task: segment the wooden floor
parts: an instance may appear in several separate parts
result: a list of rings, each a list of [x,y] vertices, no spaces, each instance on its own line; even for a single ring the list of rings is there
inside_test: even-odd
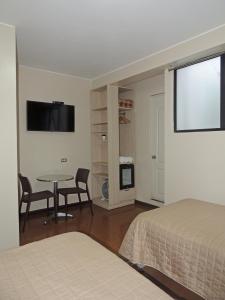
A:
[[[31,213],[29,220],[27,223],[25,232],[20,234],[20,244],[22,245],[66,232],[79,231],[87,234],[114,252],[118,252],[120,246],[124,236],[132,220],[140,213],[155,208],[148,206],[136,204],[108,211],[94,205],[94,216],[91,216],[89,207],[84,206],[80,212],[79,206],[70,207],[69,212],[73,214],[74,218],[69,219],[66,221],[63,219],[59,220],[56,225],[53,220],[49,220],[45,226],[43,222],[47,220],[46,212]],[[170,294],[174,299],[201,300],[202,298],[194,294],[156,270],[149,268],[145,268],[144,275],[154,282],[160,287]]]
[[[125,234],[130,224],[136,215],[151,208],[140,205],[130,205],[125,207],[108,211],[97,206],[94,206],[94,215],[92,218],[89,207],[85,206],[80,212],[79,206],[74,207],[70,207],[69,212],[74,215],[74,218],[68,219],[66,222],[63,217],[56,225],[52,219],[45,226],[43,222],[47,219],[46,212],[36,213],[32,213],[30,216],[26,226],[25,232],[20,234],[20,243],[21,245],[46,238],[55,235],[67,232],[75,231],[79,231],[87,234],[103,244],[112,251],[117,252]]]

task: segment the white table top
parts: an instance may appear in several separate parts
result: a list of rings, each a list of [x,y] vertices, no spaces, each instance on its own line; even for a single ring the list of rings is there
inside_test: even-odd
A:
[[[49,182],[53,182],[68,181],[74,179],[74,176],[72,175],[56,174],[49,174],[47,175],[40,176],[36,179],[39,181]]]

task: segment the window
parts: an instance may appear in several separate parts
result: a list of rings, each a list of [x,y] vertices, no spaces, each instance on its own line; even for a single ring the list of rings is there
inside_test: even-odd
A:
[[[174,117],[174,128],[176,132],[195,131],[225,130],[225,72],[225,54],[208,60],[175,70],[174,86],[175,90]]]

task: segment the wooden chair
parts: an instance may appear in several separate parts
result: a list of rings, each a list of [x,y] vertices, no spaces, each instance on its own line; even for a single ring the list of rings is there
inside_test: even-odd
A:
[[[81,168],[80,167],[77,171],[75,178],[75,187],[61,188],[57,190],[58,194],[61,194],[65,199],[66,217],[67,219],[68,207],[68,195],[71,194],[77,194],[78,196],[80,207],[81,210],[81,195],[82,193],[86,193],[87,195],[89,205],[91,212],[92,216],[93,215],[93,211],[92,202],[90,198],[90,195],[88,187],[88,180],[89,172],[91,172],[87,169]],[[81,188],[79,185],[79,183],[83,183],[85,186],[85,188]]]
[[[47,190],[42,191],[38,192],[32,192],[32,188],[28,178],[23,176],[19,173],[19,179],[21,184],[22,190],[22,194],[19,207],[19,211],[20,215],[21,213],[22,204],[25,203],[26,205],[26,211],[24,219],[23,227],[23,231],[24,233],[26,223],[29,213],[31,202],[39,201],[40,200],[47,199],[47,212],[49,216],[49,199],[53,197],[54,197],[54,195],[51,191]]]

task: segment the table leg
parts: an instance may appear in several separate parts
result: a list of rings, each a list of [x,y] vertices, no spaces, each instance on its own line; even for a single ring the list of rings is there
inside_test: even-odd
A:
[[[57,194],[58,186],[58,182],[54,182],[54,207],[55,219],[55,223],[57,223],[57,218],[58,220],[57,216],[58,212],[58,192]]]
[[[57,223],[58,219],[58,217],[67,217],[65,216],[72,218],[73,218],[73,215],[72,214],[68,214],[67,212],[67,214],[63,212],[58,212],[59,199],[57,191],[58,189],[58,182],[54,182],[54,209],[55,213],[53,214],[55,214],[54,219],[55,217],[55,223]]]

